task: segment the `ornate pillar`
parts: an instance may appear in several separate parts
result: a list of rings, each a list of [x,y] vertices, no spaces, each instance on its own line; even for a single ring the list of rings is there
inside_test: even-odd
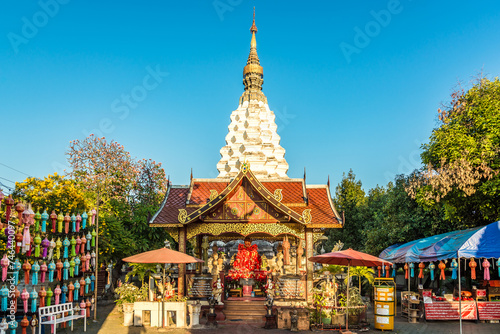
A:
[[[312,303],[313,289],[313,262],[309,261],[309,258],[313,256],[313,230],[307,228],[305,229],[306,255],[306,297],[308,303]]]
[[[197,251],[195,256],[200,259],[202,259],[202,251],[203,253],[202,246],[202,236],[200,235],[196,235],[195,239],[196,241],[196,247]],[[196,271],[198,274],[202,272],[202,268],[203,264],[201,263],[197,263],[196,266],[197,270]]]
[[[185,294],[185,280],[186,268],[186,264],[179,264],[178,266],[179,270],[178,275],[178,296],[182,298]],[[185,253],[186,253],[186,227],[184,226],[178,229],[178,251]]]

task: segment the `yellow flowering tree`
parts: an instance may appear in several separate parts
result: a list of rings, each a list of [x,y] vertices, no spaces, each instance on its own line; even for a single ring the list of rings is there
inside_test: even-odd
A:
[[[55,173],[42,178],[29,177],[22,182],[17,182],[12,196],[16,199],[31,203],[34,211],[47,209],[50,215],[50,210],[54,210],[58,213],[61,212],[65,213],[68,212],[73,213],[82,212],[89,209],[91,204],[89,199],[82,188],[76,181],[65,176]]]

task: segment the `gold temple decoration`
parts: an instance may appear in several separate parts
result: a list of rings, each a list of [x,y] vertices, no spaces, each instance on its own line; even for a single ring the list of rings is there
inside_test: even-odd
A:
[[[264,233],[269,235],[275,237],[281,234],[288,234],[296,236],[301,239],[305,237],[303,225],[295,223],[277,223],[273,224],[267,223],[254,223],[250,224],[246,223],[213,223],[207,224],[201,223],[187,224],[187,240],[199,234],[209,234],[215,236],[226,233],[234,233],[236,230],[239,235],[248,235],[254,233]]]
[[[262,92],[263,78],[263,68],[260,64],[259,58],[257,52],[257,45],[256,38],[257,28],[255,22],[255,7],[254,9],[253,18],[253,22],[250,30],[252,34],[250,51],[246,66],[244,67],[243,74],[243,83],[245,87],[245,90],[240,99],[240,105],[245,101],[255,100],[260,101],[267,103],[267,99]]]
[[[250,168],[250,164],[247,162],[245,162],[242,164],[240,169],[243,174],[246,174]]]
[[[210,190],[210,195],[209,200],[211,201],[215,199],[218,195],[218,194],[217,190],[212,190],[214,189]]]
[[[178,218],[179,222],[183,224],[185,223],[188,215],[187,216],[187,211],[184,209],[179,209],[179,213]]]
[[[312,209],[306,209],[302,212],[302,216],[303,218],[305,223],[307,223],[311,222],[312,218],[311,213],[310,214],[311,210]]]
[[[274,192],[274,197],[278,202],[282,202],[281,201],[283,197],[282,193],[282,189],[276,189]],[[290,211],[289,212],[290,214]]]

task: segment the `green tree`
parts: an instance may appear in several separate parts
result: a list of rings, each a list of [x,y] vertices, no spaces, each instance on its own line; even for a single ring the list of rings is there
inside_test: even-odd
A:
[[[407,189],[409,194],[421,204],[431,208],[438,203],[442,203],[447,217],[453,224],[453,228],[465,228],[481,225],[496,220],[500,218],[500,131],[500,82],[497,77],[491,81],[485,78],[481,78],[467,91],[457,91],[452,94],[450,104],[443,109],[438,109],[440,122],[439,127],[433,130],[428,144],[423,145],[422,161],[427,167],[412,180],[411,186]]]
[[[385,189],[372,189],[369,194],[365,212],[366,224],[363,232],[364,248],[366,252],[378,256],[382,250],[394,244],[407,242],[432,235],[450,231],[450,227],[444,223],[444,211],[440,205],[426,209],[419,205],[416,200],[411,198],[405,190],[409,183],[412,176],[399,175],[395,177],[394,182],[390,182]]]
[[[345,282],[346,285],[348,285],[351,277],[356,276],[358,280],[359,291],[361,294],[363,280],[365,280],[369,285],[373,284],[374,280],[375,271],[371,268],[359,266],[355,266],[350,268],[349,273],[350,277],[346,277]]]
[[[334,200],[334,204],[339,211],[345,211],[345,226],[341,229],[333,229],[329,230],[326,245],[327,251],[331,250],[336,242],[340,239],[344,244],[344,249],[350,248],[359,249],[363,244],[361,232],[364,224],[363,212],[366,201],[365,193],[362,187],[361,181],[357,180],[355,175],[351,169],[346,176],[345,172],[341,181],[337,187]]]

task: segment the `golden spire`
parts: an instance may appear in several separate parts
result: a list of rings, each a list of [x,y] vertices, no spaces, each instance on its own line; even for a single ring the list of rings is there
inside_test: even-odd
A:
[[[245,91],[242,96],[241,102],[247,100],[254,99],[260,101],[266,102],[266,99],[262,92],[263,78],[263,69],[260,63],[257,52],[257,45],[256,38],[257,28],[255,22],[255,8],[254,6],[253,21],[250,31],[252,33],[251,44],[250,52],[248,57],[247,64],[244,68],[243,73],[243,83],[245,87]]]

